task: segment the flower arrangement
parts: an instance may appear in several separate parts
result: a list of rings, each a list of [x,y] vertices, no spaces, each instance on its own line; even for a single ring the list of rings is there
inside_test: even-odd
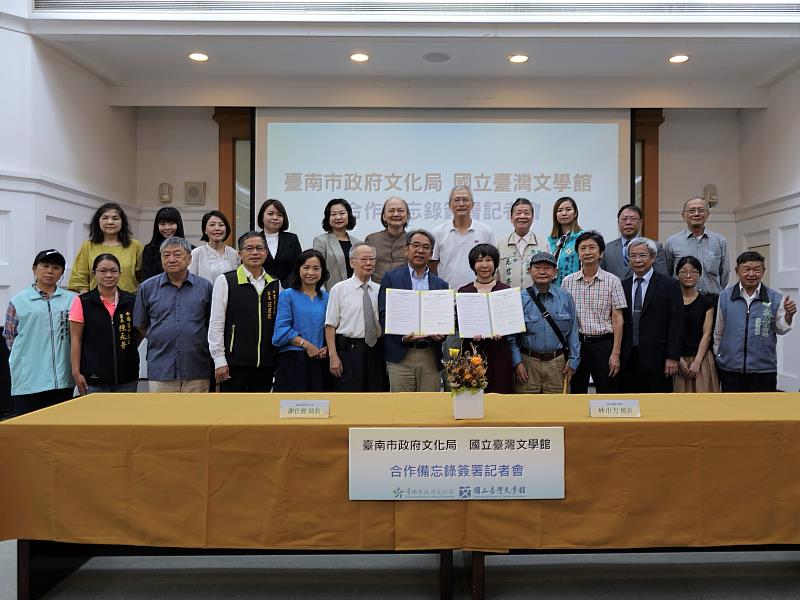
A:
[[[485,389],[488,384],[486,377],[487,366],[485,358],[477,352],[474,344],[470,343],[471,351],[464,351],[460,348],[450,348],[449,353],[450,358],[444,362],[444,366],[448,382],[454,394],[465,391],[473,392]]]

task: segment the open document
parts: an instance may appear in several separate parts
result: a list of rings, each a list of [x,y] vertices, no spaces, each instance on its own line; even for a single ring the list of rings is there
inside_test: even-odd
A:
[[[488,293],[458,293],[456,298],[459,332],[460,338],[472,338],[478,336],[487,337],[508,335],[525,331],[525,324],[519,287]]]
[[[386,288],[386,295],[385,333],[399,335],[451,335],[455,332],[454,302],[455,292],[449,289],[445,290],[420,291]]]

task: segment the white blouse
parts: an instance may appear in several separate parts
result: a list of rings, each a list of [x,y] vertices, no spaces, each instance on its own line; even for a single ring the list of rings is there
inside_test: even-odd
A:
[[[213,284],[217,277],[221,274],[236,269],[240,263],[238,253],[231,247],[226,245],[222,254],[219,253],[207,244],[195,248],[192,252],[192,261],[189,267],[190,272],[209,281]]]

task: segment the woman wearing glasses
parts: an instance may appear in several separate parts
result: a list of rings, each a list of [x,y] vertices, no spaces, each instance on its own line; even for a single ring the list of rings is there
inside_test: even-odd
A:
[[[673,378],[673,391],[678,392],[720,392],[720,387],[711,345],[714,317],[714,299],[698,292],[698,283],[702,273],[702,265],[694,256],[685,256],[679,260],[676,266],[676,274],[682,288],[685,316],[679,371]]]
[[[80,395],[98,392],[136,392],[139,374],[138,334],[133,325],[134,294],[124,291],[118,287],[121,272],[120,263],[116,256],[105,252],[95,258],[92,268],[92,276],[97,283],[96,288],[77,297],[73,302],[69,313],[71,344],[71,359],[72,373]]]

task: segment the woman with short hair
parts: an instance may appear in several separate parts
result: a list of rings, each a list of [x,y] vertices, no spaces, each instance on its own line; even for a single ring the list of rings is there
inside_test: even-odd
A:
[[[56,404],[72,398],[74,387],[70,359],[70,338],[68,317],[71,303],[77,294],[57,286],[64,273],[66,262],[62,254],[53,248],[39,252],[34,259],[32,270],[34,277],[33,284],[17,294],[9,301],[3,335],[10,352],[11,391],[15,414],[20,415]]]
[[[349,258],[350,249],[363,242],[358,238],[347,233],[356,226],[356,218],[349,203],[345,199],[336,198],[329,201],[324,210],[324,216],[322,226],[326,233],[315,237],[313,243],[313,248],[323,255],[327,269],[330,275],[329,279],[325,285],[326,290],[330,291],[334,285],[353,276],[353,270]]]
[[[265,271],[278,278],[285,289],[289,283],[289,278],[297,256],[303,251],[297,235],[288,231],[289,227],[289,218],[283,203],[276,199],[268,199],[262,205],[257,216],[257,224],[263,231],[269,252],[263,267]]]
[[[372,277],[373,281],[380,283],[384,273],[407,264],[406,251],[406,241],[405,230],[409,220],[409,210],[407,202],[401,198],[394,196],[384,202],[381,214],[381,219],[384,229],[367,235],[364,242],[376,248],[376,266]]]

